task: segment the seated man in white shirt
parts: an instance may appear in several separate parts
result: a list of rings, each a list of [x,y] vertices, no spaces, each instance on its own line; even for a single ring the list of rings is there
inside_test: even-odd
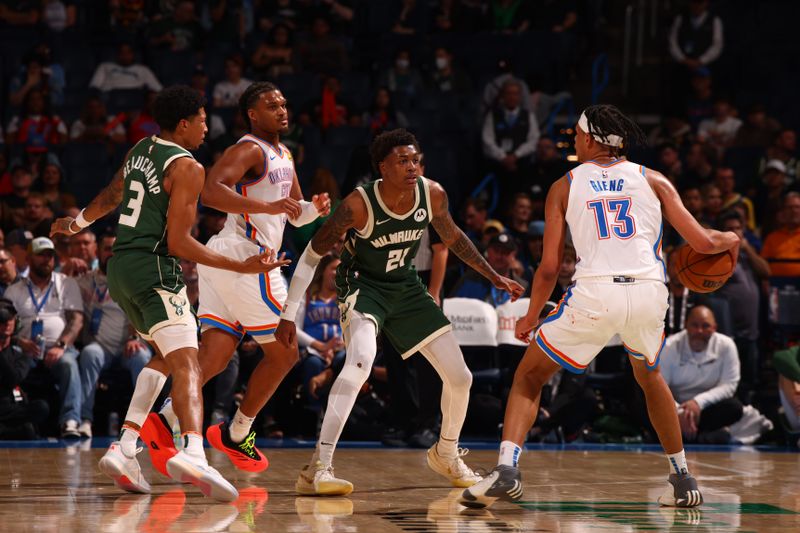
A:
[[[158,92],[163,87],[148,66],[135,62],[135,53],[133,47],[127,42],[119,45],[116,61],[109,61],[101,63],[96,69],[90,82],[90,87],[105,92],[126,89],[142,89],[146,88]]]
[[[688,442],[709,443],[726,443],[731,439],[728,427],[742,418],[743,406],[735,396],[740,377],[740,365],[737,349],[733,339],[717,332],[717,324],[713,313],[707,306],[697,305],[689,311],[685,324],[685,329],[669,337],[661,356],[661,372],[676,401],[683,438]]]

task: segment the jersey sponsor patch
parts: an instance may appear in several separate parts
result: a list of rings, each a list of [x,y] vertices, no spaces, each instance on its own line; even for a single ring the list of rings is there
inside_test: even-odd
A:
[[[424,220],[427,216],[427,211],[423,208],[419,208],[415,213],[414,217],[415,221],[420,222]]]

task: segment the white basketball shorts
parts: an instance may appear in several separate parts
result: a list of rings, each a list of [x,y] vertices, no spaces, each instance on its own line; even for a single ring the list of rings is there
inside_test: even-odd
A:
[[[556,309],[548,315],[535,335],[536,344],[554,361],[573,373],[582,373],[600,351],[604,348],[614,335],[619,334],[625,349],[633,358],[645,360],[648,368],[654,369],[658,366],[660,353],[664,345],[664,319],[668,306],[668,291],[663,282],[646,280],[623,283],[615,283],[611,275],[607,278],[589,278],[577,280],[567,291]]]
[[[240,338],[247,332],[260,344],[273,342],[281,311],[287,295],[287,289],[279,269],[274,269],[267,273],[255,274],[240,274],[236,272],[198,265],[199,285],[199,302],[198,317],[203,331],[210,328],[221,329]],[[256,243],[235,235],[216,235],[209,240],[207,246],[216,252],[235,259],[244,260],[263,251]]]

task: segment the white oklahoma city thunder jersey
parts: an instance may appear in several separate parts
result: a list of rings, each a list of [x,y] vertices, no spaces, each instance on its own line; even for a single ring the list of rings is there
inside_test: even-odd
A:
[[[605,165],[589,161],[568,172],[570,187],[566,217],[578,259],[574,279],[602,276],[625,276],[641,279],[666,281],[666,269],[661,256],[663,229],[661,203],[647,181],[642,166],[625,160],[617,160]]]
[[[246,134],[237,143],[253,142],[261,148],[264,154],[264,168],[260,176],[254,179],[238,183],[235,188],[239,194],[268,202],[273,202],[289,196],[294,178],[294,166],[293,159],[288,149],[280,143],[277,147],[251,134]],[[262,214],[229,214],[222,233],[233,233],[243,236],[277,252],[281,247],[284,228],[289,216],[285,214],[276,215]]]

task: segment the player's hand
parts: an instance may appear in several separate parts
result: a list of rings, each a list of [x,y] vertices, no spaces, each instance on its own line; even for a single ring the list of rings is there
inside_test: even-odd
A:
[[[51,225],[50,234],[50,238],[58,234],[73,235],[79,231],[79,228],[72,223],[76,220],[72,217],[63,217],[55,220]]]
[[[524,293],[525,289],[520,284],[513,280],[502,276],[498,276],[493,282],[493,285],[498,289],[508,292],[511,296],[511,301],[515,301]]]
[[[515,326],[515,337],[528,345],[531,341],[531,332],[538,326],[539,320],[532,320],[527,315],[518,319]]]
[[[317,210],[319,216],[326,216],[330,214],[331,208],[331,201],[328,193],[323,193],[318,195],[314,195],[312,198],[312,202]]]
[[[285,259],[285,253],[280,254],[276,259],[275,252],[271,250],[267,250],[260,254],[252,256],[240,263],[240,269],[236,270],[240,273],[249,274],[266,272],[288,265],[291,261]]]
[[[296,326],[294,322],[281,319],[275,332],[275,338],[282,346],[289,348],[296,342]]]
[[[302,206],[298,201],[289,197],[288,197],[272,202],[267,202],[265,206],[264,213],[273,215],[286,214],[292,219],[298,218],[302,212]]]

